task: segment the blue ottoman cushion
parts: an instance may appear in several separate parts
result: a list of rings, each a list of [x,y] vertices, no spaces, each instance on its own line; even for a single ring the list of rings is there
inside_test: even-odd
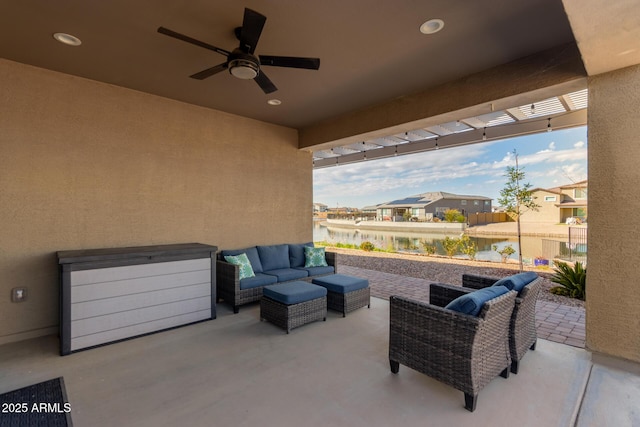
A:
[[[335,274],[333,275],[325,276],[318,278],[312,280],[312,283],[325,287],[329,291],[337,293],[347,293],[368,287],[369,283],[367,279],[339,274]]]
[[[287,305],[295,304],[319,298],[325,297],[327,293],[326,289],[320,286],[313,285],[306,282],[299,281],[295,281],[282,284],[263,287],[263,296]]]

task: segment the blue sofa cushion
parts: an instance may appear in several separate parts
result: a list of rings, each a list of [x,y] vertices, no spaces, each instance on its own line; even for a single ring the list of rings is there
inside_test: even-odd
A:
[[[510,291],[504,286],[493,286],[485,288],[464,295],[457,298],[450,302],[445,308],[451,310],[475,316],[478,316],[485,302],[504,294]]]
[[[323,287],[300,281],[295,281],[282,284],[267,286],[263,289],[263,296],[267,297],[284,304],[288,305],[295,304],[323,297],[327,295],[327,290]]]
[[[279,269],[290,268],[289,255],[289,248],[287,244],[280,244],[282,245],[261,246],[257,246],[257,250],[262,264],[263,272]]]
[[[310,247],[304,247],[305,257],[305,268],[312,267],[324,267],[328,266],[327,261],[326,263],[325,248],[323,247],[316,248]]]
[[[222,250],[222,256],[229,256],[229,255],[233,256],[245,253],[251,263],[254,273],[262,273],[264,270],[256,247],[252,247],[250,248],[234,250]]]
[[[329,291],[342,294],[369,287],[369,283],[367,279],[339,274],[320,277],[312,280],[312,283],[325,287]]]
[[[262,273],[258,273],[253,277],[247,278],[240,280],[240,289],[247,289],[265,286],[270,285],[277,283],[277,277],[269,275]]]
[[[501,279],[496,282],[493,286],[505,286],[507,289],[516,291],[520,293],[524,287],[533,281],[538,277],[537,273],[533,272],[524,272],[509,276]]]
[[[289,244],[289,257],[291,269],[292,268],[304,267],[305,261],[304,247],[306,246],[310,247],[314,246],[313,242],[309,242],[304,244]]]
[[[283,269],[268,270],[263,273],[277,277],[277,282],[284,282],[298,279],[308,277],[308,272],[300,269],[282,268]]]
[[[333,266],[328,266],[324,267],[310,267],[306,268],[302,267],[296,268],[298,269],[307,271],[309,276],[315,276],[322,275],[331,274],[335,272],[335,270]]]
[[[250,262],[245,252],[238,255],[230,255],[224,256],[225,260],[230,263],[239,266],[239,281],[245,278],[254,277],[255,275]]]

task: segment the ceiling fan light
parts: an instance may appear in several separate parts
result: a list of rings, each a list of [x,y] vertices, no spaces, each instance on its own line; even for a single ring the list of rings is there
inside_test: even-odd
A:
[[[242,59],[234,59],[229,62],[229,70],[232,75],[240,79],[254,79],[257,75],[259,70],[257,65],[253,62]]]

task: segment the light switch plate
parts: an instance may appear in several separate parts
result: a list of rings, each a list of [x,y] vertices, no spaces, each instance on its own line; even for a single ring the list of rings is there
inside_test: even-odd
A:
[[[11,296],[12,302],[22,302],[26,301],[27,297],[27,288],[25,287],[20,287],[16,288],[12,288]]]

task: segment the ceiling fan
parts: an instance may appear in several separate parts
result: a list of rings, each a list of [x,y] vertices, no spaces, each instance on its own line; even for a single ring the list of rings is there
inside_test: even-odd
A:
[[[320,65],[320,58],[255,55],[254,53],[266,20],[266,16],[245,7],[242,27],[235,28],[235,35],[241,43],[231,52],[192,38],[161,26],[157,31],[162,34],[211,50],[227,57],[227,61],[194,74],[189,77],[200,80],[210,77],[226,69],[234,76],[240,79],[254,79],[266,95],[277,90],[277,88],[261,69],[261,65],[318,70]]]

